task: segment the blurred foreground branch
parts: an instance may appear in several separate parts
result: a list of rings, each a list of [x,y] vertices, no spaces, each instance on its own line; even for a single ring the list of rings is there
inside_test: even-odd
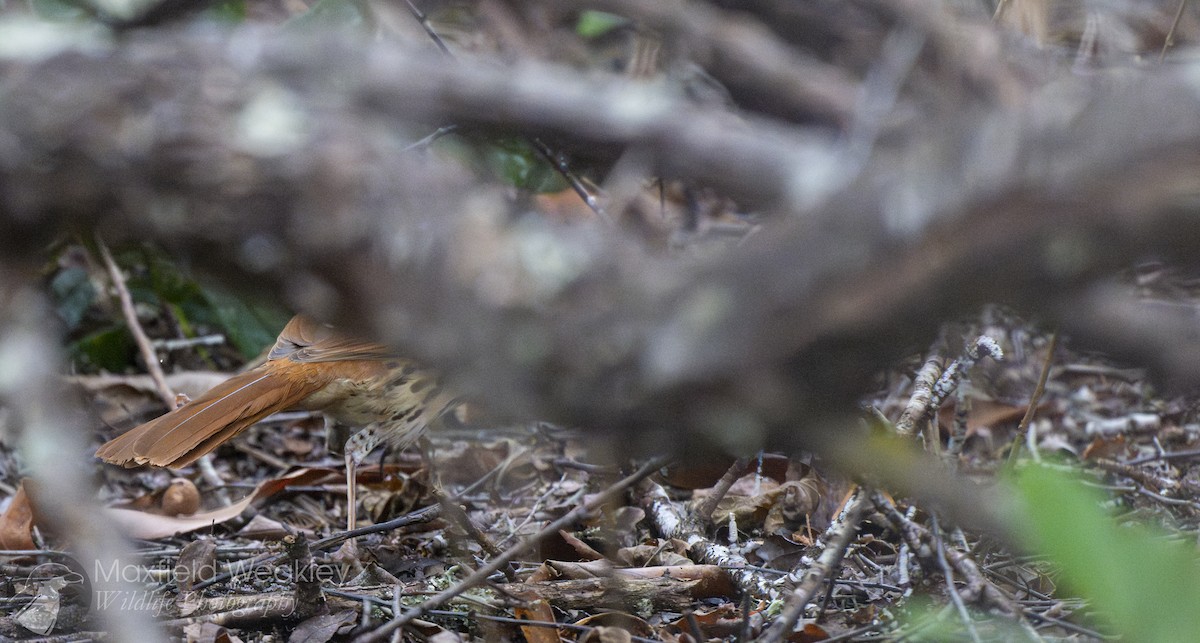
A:
[[[248,30],[228,34],[156,33],[38,60],[4,62],[0,84],[0,232],[15,256],[35,254],[56,229],[99,225],[107,237],[152,237],[207,272],[366,330],[447,371],[455,383],[501,411],[626,432],[647,448],[713,446],[751,452],[763,445],[803,445],[842,455],[852,441],[840,430],[872,375],[902,353],[926,346],[938,323],[991,300],[1014,304],[1073,326],[1089,309],[1078,296],[1091,281],[1148,254],[1185,259],[1200,252],[1200,220],[1193,215],[1200,155],[1200,106],[1194,99],[1195,71],[1188,65],[1102,83],[1070,76],[1051,82],[1019,106],[947,108],[937,123],[908,122],[881,135],[865,164],[847,163],[844,147],[827,131],[695,105],[665,89],[533,63],[509,68],[469,60],[452,63],[385,44]],[[659,257],[618,229],[585,225],[566,227],[514,214],[501,190],[471,184],[453,165],[404,151],[409,143],[443,122],[566,137],[576,142],[634,150],[654,172],[717,187],[774,216],[769,231],[720,256],[698,259]]]

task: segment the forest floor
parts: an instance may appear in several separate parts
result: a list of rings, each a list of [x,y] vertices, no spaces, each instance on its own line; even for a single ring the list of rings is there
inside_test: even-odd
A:
[[[879,492],[857,502],[860,522],[844,523],[848,499],[868,493],[807,455],[760,454],[737,463],[735,480],[706,519],[700,507],[733,461],[677,463],[648,468],[596,503],[639,463],[621,462],[596,434],[540,424],[511,427],[444,427],[433,432],[424,452],[376,453],[360,471],[360,521],[356,539],[345,539],[345,486],[341,459],[327,454],[320,417],[290,412],[264,422],[214,453],[209,463],[177,472],[96,465],[95,475],[118,523],[139,539],[133,582],[108,593],[111,608],[151,610],[167,629],[190,640],[336,640],[368,632],[411,606],[429,607],[407,625],[417,639],[554,640],[743,640],[762,636],[812,569],[822,570],[792,641],[978,637],[987,640],[1034,636],[1054,640],[1106,639],[1087,603],[1059,585],[1055,566],[982,535],[942,524],[917,504]],[[948,324],[932,355],[918,355],[881,377],[878,392],[864,404],[896,423],[914,396],[914,376],[930,356],[942,364],[967,357],[936,352],[990,336],[1004,355],[976,359],[947,390],[934,418],[943,458],[980,485],[992,486],[1018,443],[1021,460],[1080,461],[1123,521],[1150,523],[1181,533],[1195,530],[1200,508],[1192,493],[1200,429],[1192,398],[1161,398],[1142,371],[1119,367],[1058,342],[1026,438],[1016,436],[1047,363],[1050,335],[1001,309],[991,308],[971,323]],[[26,638],[36,588],[62,573],[57,555],[44,552],[6,561],[0,635]],[[141,377],[79,377],[103,415],[153,399]],[[67,590],[52,620],[54,640],[81,640],[98,634],[104,609],[67,609],[89,593]],[[513,559],[478,582],[462,580],[508,549]],[[30,548],[52,548],[53,536],[34,530]],[[9,519],[14,518],[12,478],[4,489]],[[12,452],[5,451],[5,471],[16,471]],[[849,536],[844,552],[830,545]],[[96,443],[114,433],[101,428]],[[550,524],[571,514],[559,529]]]

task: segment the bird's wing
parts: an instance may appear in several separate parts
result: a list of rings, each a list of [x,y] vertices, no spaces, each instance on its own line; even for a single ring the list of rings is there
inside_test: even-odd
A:
[[[395,351],[387,346],[340,334],[331,327],[319,323],[302,315],[296,315],[283,329],[268,356],[269,360],[287,359],[295,362],[310,363],[370,359],[386,360],[400,357]]]

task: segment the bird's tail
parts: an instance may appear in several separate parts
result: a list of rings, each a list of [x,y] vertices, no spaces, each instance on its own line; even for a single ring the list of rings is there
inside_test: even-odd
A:
[[[128,431],[101,446],[95,455],[107,462],[130,467],[148,463],[157,466],[177,468],[188,465],[255,423],[273,413],[291,408],[320,387],[319,383],[306,378],[287,378],[261,368],[235,376],[182,407]]]

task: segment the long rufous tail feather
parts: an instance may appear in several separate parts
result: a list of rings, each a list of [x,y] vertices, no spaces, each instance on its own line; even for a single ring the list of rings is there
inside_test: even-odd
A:
[[[110,463],[131,466],[146,464],[176,468],[186,466],[255,423],[273,413],[291,408],[320,387],[319,383],[306,378],[280,377],[265,369],[256,369],[230,379],[182,407],[133,429],[102,445],[95,455]]]

